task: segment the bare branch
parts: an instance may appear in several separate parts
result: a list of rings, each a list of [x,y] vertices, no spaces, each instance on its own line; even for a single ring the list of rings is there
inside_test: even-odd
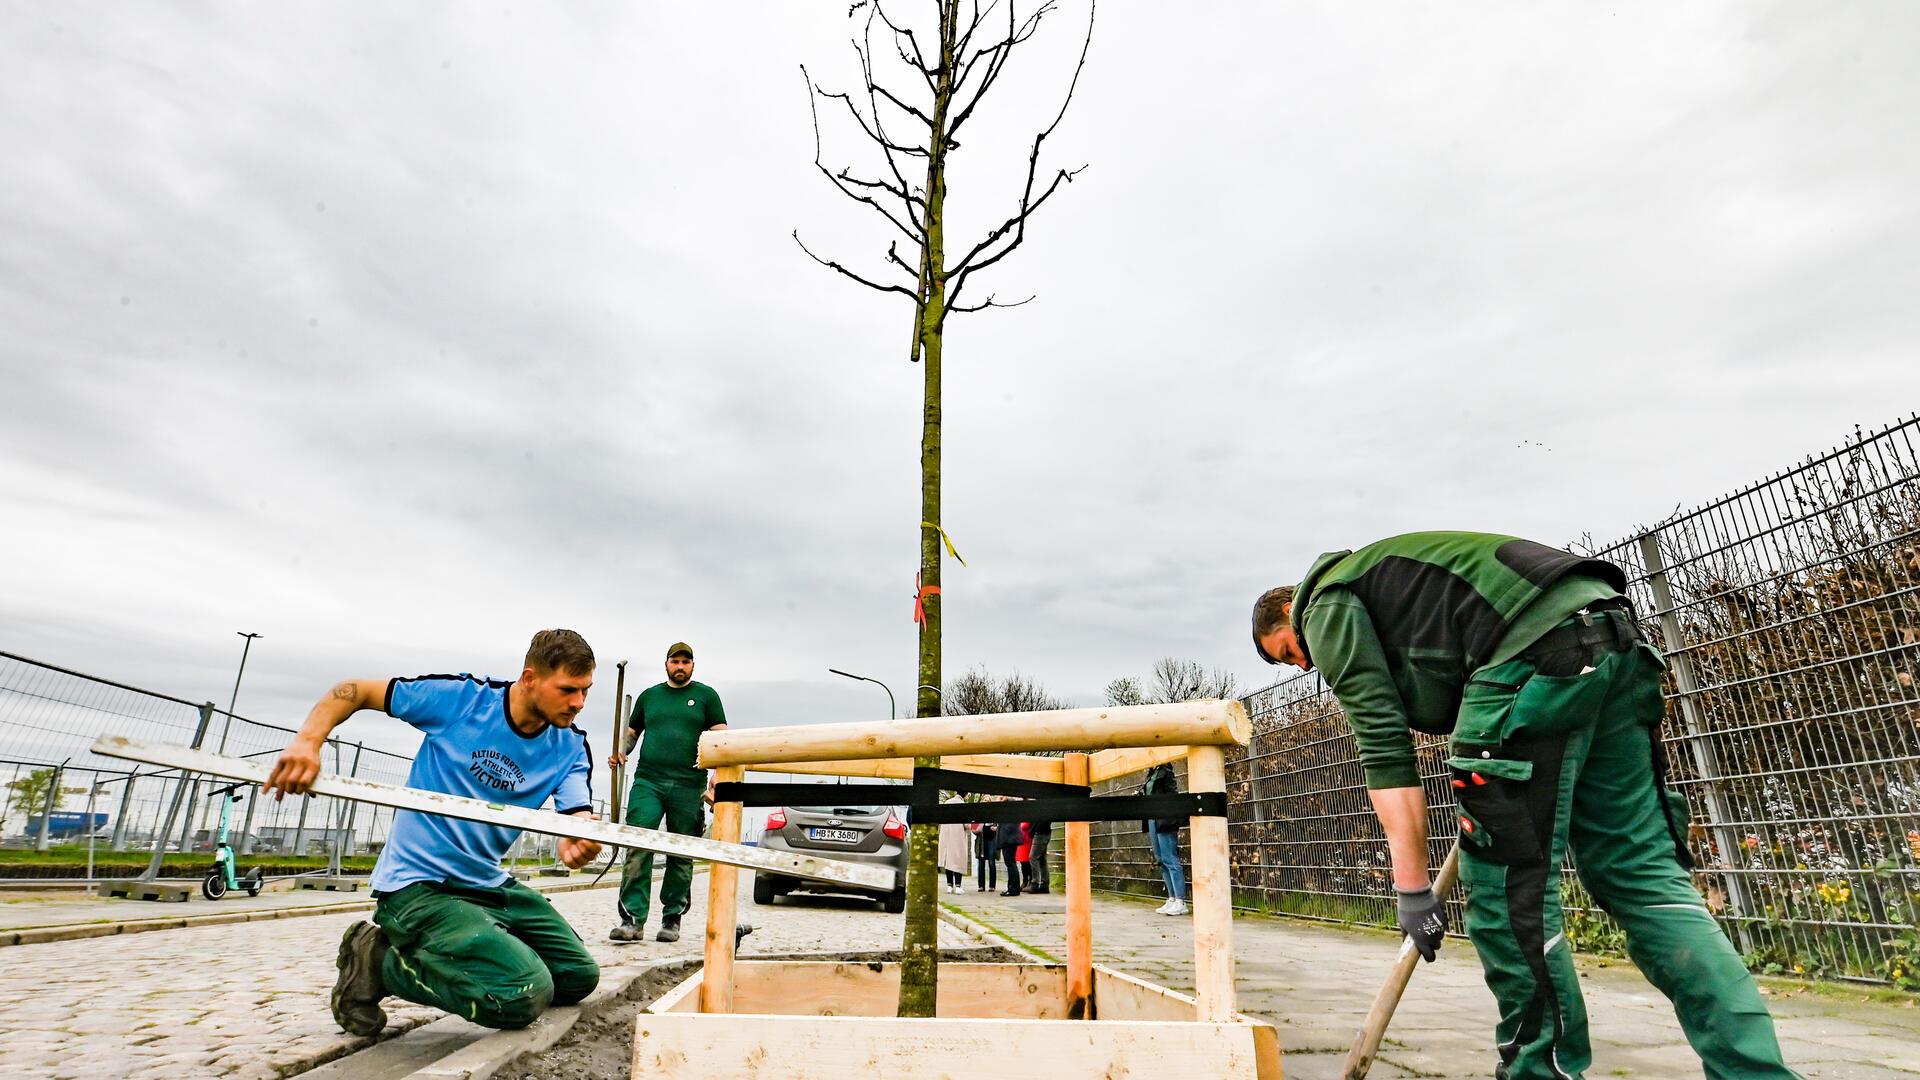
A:
[[[998,302],[995,298],[995,294],[991,294],[979,304],[971,306],[955,305],[949,305],[946,309],[946,313],[968,313],[981,311],[990,308],[1011,308],[1021,306],[1030,302],[1035,299],[1035,295],[1030,295],[1025,299],[1010,303]]]
[[[800,239],[796,229],[792,235],[803,252],[814,261],[876,291],[898,293],[914,298],[918,304],[919,298],[914,290],[895,284],[884,284],[873,281],[849,269],[837,262],[823,258],[812,252]]]
[[[809,89],[808,97],[816,142],[816,155],[814,161],[817,170],[850,199],[870,206],[909,239],[919,243],[923,232],[914,213],[914,200],[900,192],[906,203],[908,219],[913,222],[912,227],[904,223],[876,199],[855,189],[854,183],[864,187],[885,186],[855,181],[844,170],[837,176],[821,162],[821,138],[815,96],[832,97],[819,89],[812,81],[804,66],[800,66]],[[849,108],[858,116],[858,112],[849,102]]]
[[[1024,241],[1026,222],[1030,215],[1051,198],[1063,183],[1068,183],[1088,166],[1072,170],[1060,170],[1037,200],[1033,196],[1038,158],[1045,140],[1056,130],[1070,105],[1089,51],[1097,3],[1090,2],[1088,26],[1082,49],[1060,109],[1051,123],[1035,137],[1029,154],[1029,169],[1018,211],[994,230],[954,265],[949,277],[963,279],[975,270],[984,269],[1006,257]],[[999,251],[986,255],[990,246],[1011,233],[1011,238]]]

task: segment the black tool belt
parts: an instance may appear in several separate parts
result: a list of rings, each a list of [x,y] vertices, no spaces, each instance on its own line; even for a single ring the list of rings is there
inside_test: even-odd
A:
[[[829,801],[842,805],[907,805],[912,824],[1108,821],[1149,818],[1224,817],[1227,812],[1225,792],[1198,792],[1126,796],[1092,796],[1089,787],[934,768],[916,767],[912,784],[846,783],[814,784],[744,782],[723,782],[715,785],[715,801],[737,801],[749,806],[814,805]],[[944,804],[939,801],[942,791],[1007,796],[1011,801]]]
[[[1617,598],[1594,602],[1542,636],[1519,654],[1544,674],[1557,675],[1572,674],[1594,657],[1608,653],[1626,651],[1643,639],[1629,601]]]

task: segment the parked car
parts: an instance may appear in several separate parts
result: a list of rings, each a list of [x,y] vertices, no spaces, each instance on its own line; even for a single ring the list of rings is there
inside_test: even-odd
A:
[[[895,869],[895,886],[884,892],[795,878],[764,871],[754,871],[754,903],[772,906],[781,895],[797,891],[845,894],[872,897],[889,913],[904,912],[908,858],[906,815],[896,806],[795,806],[776,809],[768,817],[759,847]]]

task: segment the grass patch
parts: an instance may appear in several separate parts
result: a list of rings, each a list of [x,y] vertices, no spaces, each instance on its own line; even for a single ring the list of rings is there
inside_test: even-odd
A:
[[[1040,957],[1051,964],[1061,964],[1061,960],[1046,950],[1024,941],[1002,928],[993,924],[973,913],[962,909],[952,904],[942,903],[941,907],[955,914],[968,919],[983,926],[1017,946]]]

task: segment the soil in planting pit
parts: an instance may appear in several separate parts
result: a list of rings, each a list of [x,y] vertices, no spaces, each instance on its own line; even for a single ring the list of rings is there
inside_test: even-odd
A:
[[[611,1001],[583,1016],[562,1040],[544,1052],[521,1055],[494,1074],[496,1080],[631,1080],[632,1048],[636,1017],[647,1006],[686,979],[700,966],[696,960],[655,969],[635,980],[622,998]],[[892,962],[898,959],[897,951],[868,951],[864,952],[757,955],[742,958],[750,960],[782,959],[869,962]],[[1020,963],[1024,959],[1002,947],[945,949],[942,960],[984,963]]]

